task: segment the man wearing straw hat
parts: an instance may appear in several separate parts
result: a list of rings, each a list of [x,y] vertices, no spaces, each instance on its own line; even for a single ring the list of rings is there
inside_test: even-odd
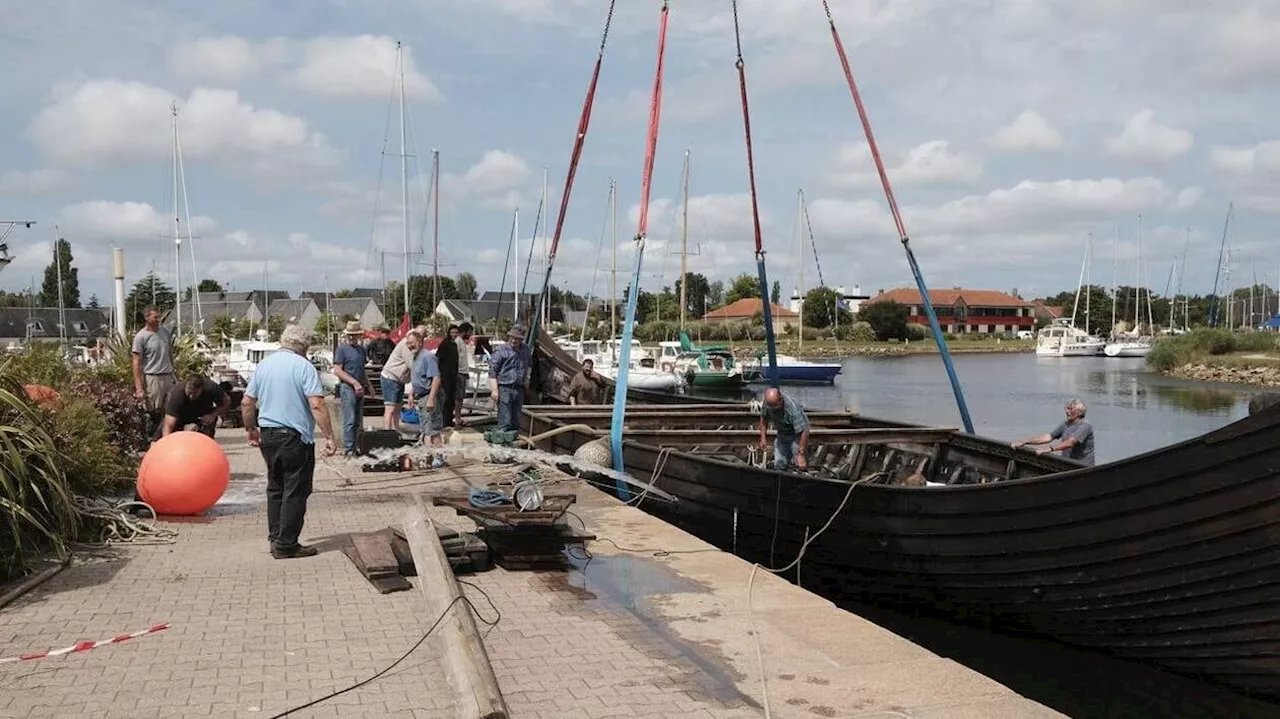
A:
[[[525,379],[531,364],[531,353],[528,347],[524,345],[525,331],[521,325],[515,325],[507,332],[507,343],[494,351],[489,360],[491,399],[497,405],[498,415],[498,428],[507,431],[518,431],[521,411],[523,406]]]
[[[363,332],[359,321],[348,321],[344,330],[344,340],[336,350],[333,361],[333,371],[339,380],[339,395],[343,416],[343,430],[344,456],[354,456],[359,454],[358,431],[363,421],[363,400],[367,393],[373,393],[366,374],[367,357],[365,348],[359,343]]]

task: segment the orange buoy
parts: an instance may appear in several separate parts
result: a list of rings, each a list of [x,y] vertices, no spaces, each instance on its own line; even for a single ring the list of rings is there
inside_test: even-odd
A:
[[[177,431],[154,443],[144,456],[139,468],[137,483],[138,494],[159,514],[176,515],[198,515],[204,513],[219,500],[229,485],[230,475],[229,461],[217,441],[196,431]]]
[[[28,398],[34,402],[39,406],[44,406],[54,404],[60,400],[60,394],[50,387],[42,385],[32,384],[25,384],[24,390]]]

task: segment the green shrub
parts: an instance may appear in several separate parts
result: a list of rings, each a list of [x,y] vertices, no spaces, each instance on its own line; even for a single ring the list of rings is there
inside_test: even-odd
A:
[[[31,342],[23,352],[12,356],[6,361],[7,374],[21,383],[40,385],[56,388],[63,386],[72,374],[72,367],[63,357],[59,344],[54,342]]]
[[[0,582],[19,575],[33,554],[52,550],[59,558],[66,558],[69,542],[76,540],[80,521],[55,438],[48,430],[46,417],[27,399],[20,380],[11,371],[10,363],[0,366]]]
[[[78,495],[97,496],[114,492],[132,484],[136,476],[137,462],[118,448],[116,435],[95,399],[74,396],[63,396],[61,400],[45,410],[51,434],[57,445],[70,491]]]
[[[1186,363],[1178,345],[1167,338],[1161,338],[1155,342],[1146,359],[1147,366],[1161,372],[1167,372]]]
[[[924,326],[916,324],[911,324],[907,326],[906,339],[913,341],[921,341],[925,340],[930,336],[930,332],[928,328]]]

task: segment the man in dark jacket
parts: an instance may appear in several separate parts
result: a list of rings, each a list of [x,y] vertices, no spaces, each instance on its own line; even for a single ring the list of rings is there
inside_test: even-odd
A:
[[[435,353],[441,379],[442,410],[444,426],[450,427],[455,425],[455,405],[458,400],[458,380],[459,356],[457,344],[453,339],[458,333],[458,325],[450,325]]]

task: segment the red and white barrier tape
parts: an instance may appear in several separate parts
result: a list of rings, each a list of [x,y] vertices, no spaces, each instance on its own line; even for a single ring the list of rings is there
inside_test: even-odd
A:
[[[88,651],[101,646],[121,643],[139,637],[168,629],[171,626],[167,623],[161,623],[140,631],[94,642],[90,641],[80,642],[72,646],[48,651],[5,658],[0,658],[0,664],[42,659],[44,658]]]

